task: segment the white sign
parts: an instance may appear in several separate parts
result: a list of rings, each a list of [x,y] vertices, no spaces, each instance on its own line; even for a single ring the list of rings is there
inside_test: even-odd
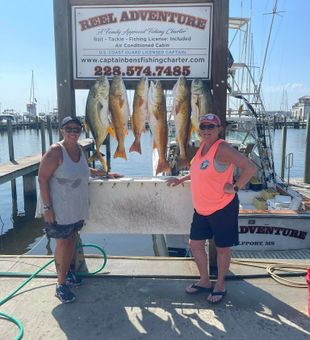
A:
[[[150,78],[175,79],[182,75],[191,78],[210,79],[211,68],[212,24],[212,16],[213,8],[211,4],[174,4],[108,6],[72,6],[73,37],[74,80],[94,79],[99,76],[104,75],[111,77],[115,75],[121,75],[125,79],[136,79],[144,75]]]

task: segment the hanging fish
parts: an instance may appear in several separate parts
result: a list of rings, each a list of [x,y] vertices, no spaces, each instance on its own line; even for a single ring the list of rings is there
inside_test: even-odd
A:
[[[164,93],[162,87],[161,83],[158,79],[156,82],[151,82],[148,94],[148,110],[150,117],[150,126],[153,136],[153,148],[157,148],[159,157],[156,174],[163,172],[170,171],[170,166],[166,159],[168,136],[167,115],[166,106],[166,102]]]
[[[118,144],[117,148],[114,154],[114,158],[120,157],[127,160],[124,142],[125,137],[128,133],[128,127],[129,107],[127,93],[123,80],[120,76],[114,76],[114,77],[111,83],[109,101],[109,105],[111,113],[112,123],[115,133]]]
[[[188,147],[189,143],[191,122],[190,95],[190,90],[188,86],[185,77],[181,76],[176,83],[173,88],[172,97],[173,95],[172,114],[173,114],[176,128],[176,141],[179,145],[180,157],[179,155],[180,163],[180,168],[185,168],[188,164]]]
[[[90,130],[95,141],[96,149],[96,155],[89,160],[90,162],[96,157],[101,163],[103,167],[106,171],[108,170],[107,165],[105,160],[100,152],[100,147],[106,138],[109,133],[114,134],[111,125],[109,114],[109,80],[104,76],[96,80],[94,84],[90,89],[88,95],[86,104],[85,123],[85,127],[88,132]]]
[[[138,83],[135,90],[133,104],[133,112],[131,118],[131,126],[135,139],[128,152],[133,152],[133,151],[137,152],[141,154],[141,143],[140,141],[141,137],[141,133],[145,132],[145,125],[148,118],[148,107],[147,103],[148,95],[148,80],[146,77],[142,77]]]

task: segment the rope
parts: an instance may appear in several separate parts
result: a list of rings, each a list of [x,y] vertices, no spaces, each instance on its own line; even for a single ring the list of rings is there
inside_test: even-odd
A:
[[[309,288],[307,283],[298,282],[295,280],[291,280],[280,276],[275,273],[276,271],[280,271],[288,273],[295,273],[299,276],[306,276],[309,265],[299,265],[282,262],[274,264],[270,264],[269,262],[256,260],[255,261],[247,260],[232,260],[231,262],[235,264],[248,266],[260,268],[265,269],[272,279],[279,283],[290,287],[301,288]]]

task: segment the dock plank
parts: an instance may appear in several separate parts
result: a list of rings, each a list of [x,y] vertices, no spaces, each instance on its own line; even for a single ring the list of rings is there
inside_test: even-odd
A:
[[[155,256],[139,257],[109,256],[106,267],[98,275],[110,276],[149,277],[198,277],[198,271],[193,258],[153,257]],[[1,272],[8,271],[18,273],[33,273],[54,257],[48,256],[16,256],[0,255],[0,262]],[[86,266],[86,271],[91,272],[95,271],[102,265],[102,257],[87,255],[85,256]],[[42,274],[56,274],[55,270],[55,266],[52,264],[42,271]]]
[[[31,155],[12,162],[5,163],[0,165],[0,185],[7,182],[15,179],[19,177],[34,173],[38,171],[42,155],[40,152],[39,154]],[[78,141],[85,151],[90,151],[93,147],[94,144],[92,139],[89,138]]]

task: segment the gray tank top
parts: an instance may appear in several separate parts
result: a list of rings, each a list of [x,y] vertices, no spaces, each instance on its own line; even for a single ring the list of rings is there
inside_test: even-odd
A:
[[[89,200],[88,195],[88,185],[90,173],[88,165],[85,156],[81,147],[80,148],[80,158],[78,162],[74,162],[70,157],[65,148],[61,143],[57,143],[62,147],[63,162],[58,167],[51,178],[49,182],[50,193],[56,221],[59,224],[70,224],[75,223],[88,217]]]

